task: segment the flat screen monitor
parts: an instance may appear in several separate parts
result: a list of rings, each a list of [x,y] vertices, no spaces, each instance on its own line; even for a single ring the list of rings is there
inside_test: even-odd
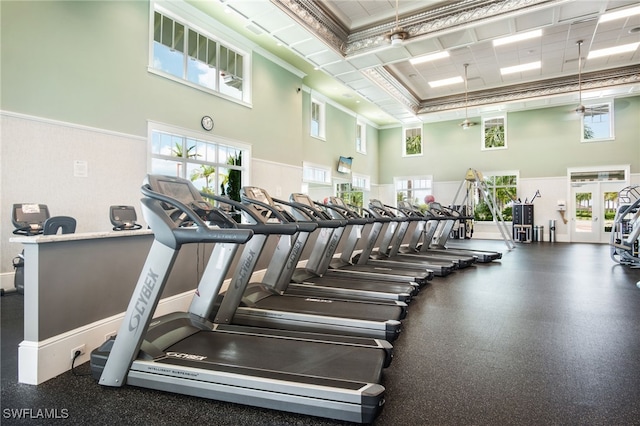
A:
[[[340,156],[339,159],[337,171],[340,173],[349,173],[351,172],[352,162],[353,158],[349,157]]]

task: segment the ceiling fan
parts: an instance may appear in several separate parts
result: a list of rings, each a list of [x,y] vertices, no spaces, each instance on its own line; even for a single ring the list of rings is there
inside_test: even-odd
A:
[[[395,25],[391,32],[385,35],[385,38],[390,41],[392,47],[398,47],[402,45],[405,39],[409,38],[409,34],[403,28],[399,26],[398,5],[398,0],[396,0],[396,16]]]
[[[469,64],[464,64],[465,72],[464,80],[465,86],[465,120],[459,125],[465,130],[472,126],[476,124],[468,119],[468,92],[467,75],[467,71]]]

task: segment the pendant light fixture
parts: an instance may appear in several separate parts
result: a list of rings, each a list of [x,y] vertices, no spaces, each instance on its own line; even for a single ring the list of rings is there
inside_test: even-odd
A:
[[[467,83],[468,75],[468,68],[469,64],[464,63],[465,73],[464,77],[465,89],[465,120],[459,125],[465,130],[472,126],[476,124],[468,119],[468,81]]]

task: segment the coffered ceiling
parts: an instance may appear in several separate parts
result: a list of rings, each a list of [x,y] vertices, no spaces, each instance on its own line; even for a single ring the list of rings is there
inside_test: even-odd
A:
[[[304,83],[380,125],[420,121],[429,122],[477,116],[499,110],[523,110],[556,105],[579,106],[579,88],[585,104],[594,98],[629,96],[640,93],[640,50],[634,43],[640,43],[640,13],[603,22],[600,17],[609,12],[640,8],[636,0],[502,0],[498,1],[476,0],[450,1],[440,0],[216,0],[213,5],[198,1],[191,3],[306,73]],[[496,46],[496,40],[509,36],[525,34],[536,30],[541,32],[536,38]],[[593,51],[630,44],[632,51],[593,58],[589,56]],[[500,69],[540,62],[540,68],[505,74]],[[448,56],[418,64],[409,61],[435,53]],[[435,87],[433,83],[457,77],[457,83]],[[403,39],[392,45],[389,34]],[[465,64],[467,64],[467,96],[465,96]],[[578,85],[578,66],[581,65],[581,85]],[[578,57],[578,41],[582,41],[580,61]]]

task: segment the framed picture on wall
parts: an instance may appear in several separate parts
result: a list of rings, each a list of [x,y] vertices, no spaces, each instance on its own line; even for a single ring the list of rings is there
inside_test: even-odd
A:
[[[507,144],[506,121],[506,116],[497,116],[493,117],[482,118],[482,150],[507,149]]]
[[[422,138],[422,130],[420,126],[416,128],[405,128],[403,138],[403,156],[417,156],[422,155],[423,151]]]

